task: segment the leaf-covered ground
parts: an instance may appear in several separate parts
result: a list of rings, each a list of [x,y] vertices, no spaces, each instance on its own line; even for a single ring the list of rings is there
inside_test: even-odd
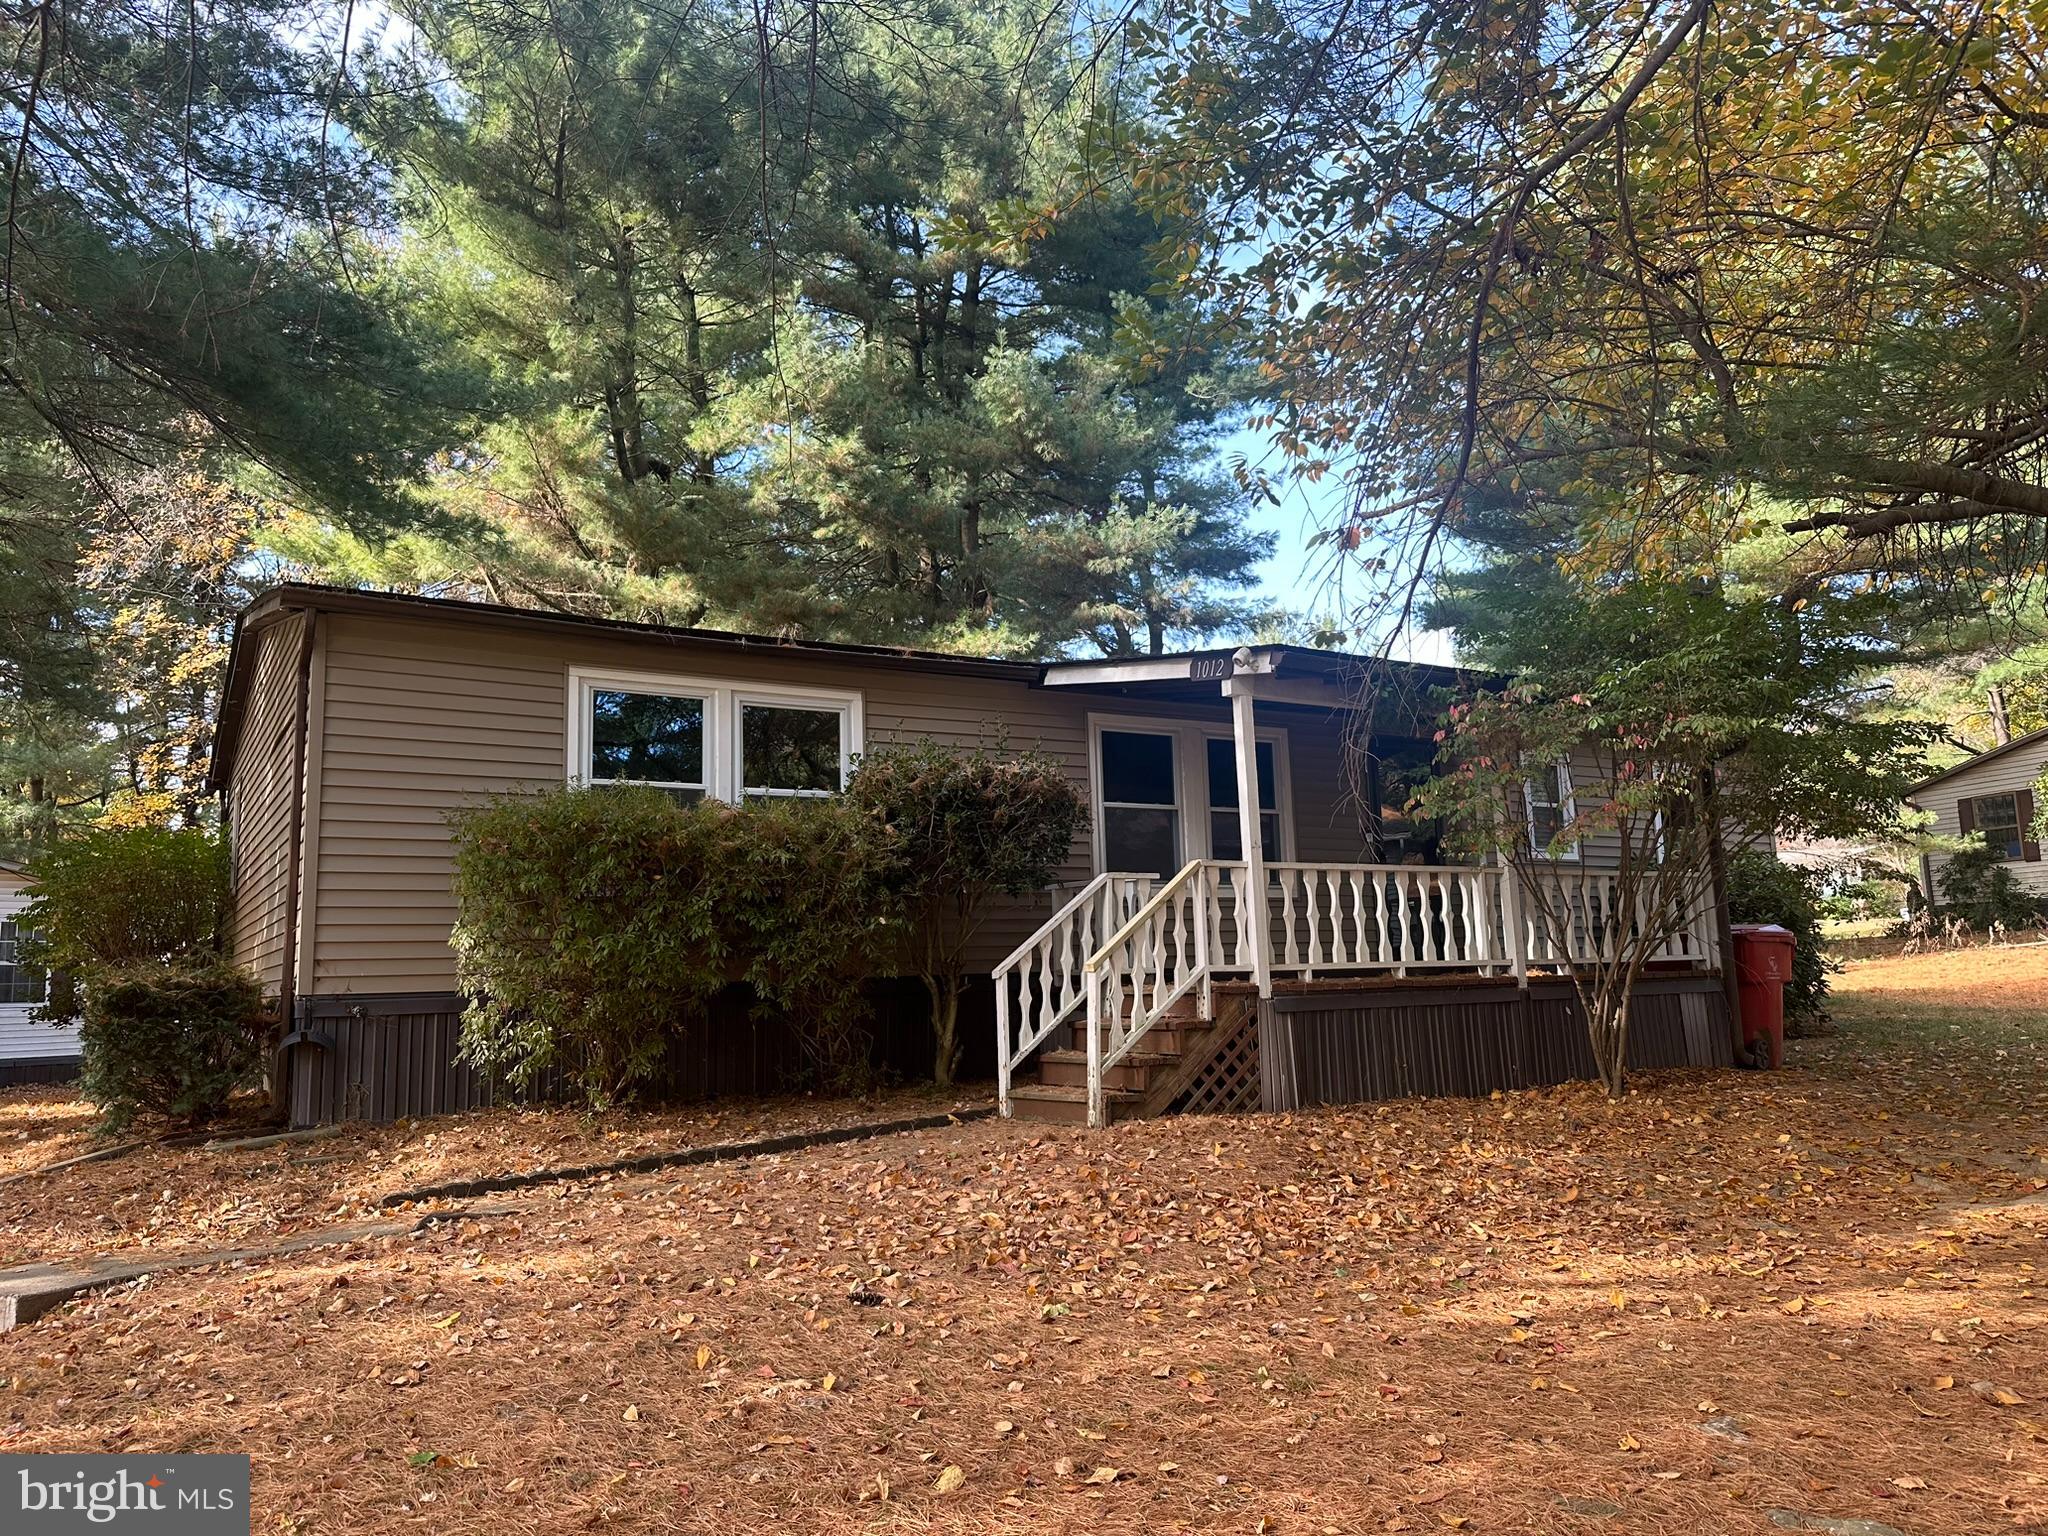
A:
[[[258,1529],[294,1531],[1345,1531],[1741,1532],[1776,1530],[1770,1511],[1877,1521],[1915,1535],[2048,1527],[2048,949],[1873,963],[1844,975],[1841,1034],[1796,1044],[1786,1073],[1652,1076],[1618,1106],[1585,1089],[1286,1117],[1153,1121],[1099,1135],[991,1122],[729,1166],[555,1187],[411,1239],[303,1255],[266,1267],[177,1275],[75,1305],[0,1341],[0,1450],[241,1449],[255,1456]]]
[[[853,1100],[810,1096],[732,1101],[594,1117],[564,1108],[517,1109],[450,1116],[386,1126],[350,1125],[331,1137],[244,1150],[210,1152],[200,1146],[154,1147],[44,1175],[0,1182],[0,1267],[43,1259],[252,1246],[287,1234],[359,1219],[394,1192],[468,1179],[614,1161],[712,1143],[732,1142],[861,1122],[914,1118],[990,1101],[981,1087],[941,1092],[926,1085]],[[95,1113],[68,1089],[26,1088],[0,1091],[0,1179],[94,1151]],[[252,1136],[272,1129],[243,1114],[223,1136]]]

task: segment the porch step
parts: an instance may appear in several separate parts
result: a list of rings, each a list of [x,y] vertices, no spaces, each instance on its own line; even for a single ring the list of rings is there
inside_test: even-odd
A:
[[[1174,1064],[1180,1059],[1177,1052],[1134,1051],[1106,1071],[1104,1081],[1109,1088],[1144,1094],[1159,1071]],[[1047,1086],[1085,1088],[1087,1080],[1087,1052],[1081,1049],[1046,1050],[1038,1056],[1040,1082]],[[1155,1030],[1143,1037],[1146,1043],[1152,1043]]]
[[[1201,1039],[1212,1026],[1209,1020],[1191,1017],[1158,1024],[1147,1030],[1142,1037],[1142,1042],[1148,1052],[1172,1056],[1185,1052],[1192,1044]],[[1070,1026],[1065,1030],[1066,1050],[1086,1055],[1086,1023],[1082,1022]],[[1059,1039],[1059,1033],[1055,1032],[1054,1040]]]
[[[1086,1125],[1089,1094],[1085,1086],[1073,1087],[1021,1083],[1012,1087],[1010,1094],[1013,1118],[1035,1121]],[[1143,1094],[1122,1090],[1106,1090],[1105,1105],[1110,1120],[1130,1119],[1142,1109]]]

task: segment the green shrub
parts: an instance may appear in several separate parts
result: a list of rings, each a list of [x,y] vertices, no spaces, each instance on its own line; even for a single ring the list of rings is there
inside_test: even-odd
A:
[[[1825,953],[1822,931],[1822,901],[1815,876],[1785,864],[1766,851],[1747,848],[1730,856],[1726,870],[1731,921],[1738,923],[1775,923],[1793,933],[1797,945],[1785,998],[1787,1026],[1820,1024],[1828,1017],[1826,1005],[1830,975],[1841,967]]]
[[[463,1054],[473,1063],[523,1086],[552,1066],[565,1070],[595,1108],[629,1095],[653,1076],[672,1040],[701,1024],[710,998],[731,981],[751,982],[762,1005],[787,1011],[813,1072],[828,1076],[848,1063],[859,989],[888,917],[886,831],[845,801],[778,801],[736,808],[713,802],[681,806],[656,789],[602,787],[561,789],[489,800],[454,816],[458,918],[453,938],[461,984],[473,999],[463,1018]]]
[[[2012,930],[2040,925],[2043,915],[2041,902],[2022,887],[2010,866],[1980,832],[1966,838],[1949,856],[1938,878],[1942,895],[1941,914],[1961,919],[1977,929],[1987,931],[1996,924]]]
[[[930,993],[935,1044],[934,1078],[949,1084],[959,1058],[958,1010],[969,954],[993,895],[1019,896],[1042,889],[1055,879],[1076,838],[1088,826],[1085,802],[1059,761],[1043,754],[962,753],[925,739],[911,746],[880,750],[863,757],[848,787],[848,799],[866,808],[895,834],[899,893],[907,914],[908,960]]]
[[[24,957],[60,977],[90,985],[97,971],[144,962],[161,962],[217,951],[225,926],[231,884],[225,841],[206,829],[91,828],[69,833],[31,859],[24,872],[29,881],[31,900],[20,921],[32,934]],[[76,989],[54,984],[41,1016],[52,1022],[69,1022],[78,1012]]]
[[[118,1134],[143,1113],[165,1116],[190,1128],[218,1116],[236,1092],[257,1082],[269,1028],[259,984],[248,972],[211,953],[193,952],[167,962],[147,958],[95,969],[83,993],[81,1092],[104,1111],[103,1130]]]

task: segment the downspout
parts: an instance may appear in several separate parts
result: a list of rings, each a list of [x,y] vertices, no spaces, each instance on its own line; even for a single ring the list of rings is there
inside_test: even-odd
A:
[[[296,1029],[298,945],[302,896],[301,886],[310,708],[310,686],[318,612],[307,608],[297,674],[287,862],[287,904],[279,993],[279,1011],[286,1041]],[[272,1107],[290,1117],[289,1046],[281,1043],[274,1057],[274,1078],[278,1086]]]

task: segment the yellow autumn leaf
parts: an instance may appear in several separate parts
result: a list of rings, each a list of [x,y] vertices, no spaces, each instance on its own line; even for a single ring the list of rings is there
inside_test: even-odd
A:
[[[940,1495],[949,1495],[959,1490],[966,1483],[966,1476],[963,1469],[956,1464],[949,1464],[940,1473],[934,1483],[934,1492]]]

